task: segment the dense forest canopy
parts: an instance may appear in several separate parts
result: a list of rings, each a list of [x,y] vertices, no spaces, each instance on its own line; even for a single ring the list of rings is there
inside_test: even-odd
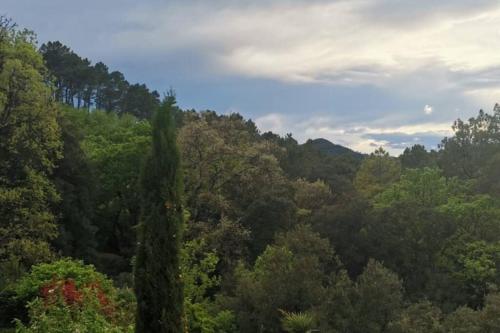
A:
[[[161,100],[159,94],[142,84],[130,84],[119,71],[110,72],[105,64],[84,59],[58,41],[36,46],[34,33],[18,30],[10,20],[0,19],[0,325],[8,333],[15,325],[17,332],[134,332],[136,307],[133,285],[141,287],[139,295],[165,295],[180,289],[176,332],[306,332],[314,329],[323,332],[500,332],[500,107],[451,124],[454,135],[443,139],[437,150],[429,151],[420,145],[411,146],[396,158],[380,148],[365,156],[322,139],[299,144],[291,134],[284,136],[260,131],[253,122],[236,113],[222,115],[212,111],[181,110],[172,91]],[[162,229],[162,219],[175,222],[183,239],[155,242],[178,234]],[[158,284],[141,263],[169,276],[170,286]],[[154,257],[148,257],[148,248],[154,248]],[[172,118],[161,118],[162,110]]]

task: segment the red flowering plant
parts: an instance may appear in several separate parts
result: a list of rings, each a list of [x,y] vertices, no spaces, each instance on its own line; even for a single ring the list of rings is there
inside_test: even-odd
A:
[[[83,294],[77,289],[74,279],[68,279],[66,280],[54,280],[47,284],[43,285],[40,289],[40,296],[42,297],[46,304],[54,304],[59,301],[63,301],[67,305],[80,305],[83,300]]]
[[[108,297],[98,282],[94,282],[87,285],[82,285],[79,289],[73,279],[64,279],[58,280],[54,279],[41,287],[39,296],[42,298],[46,307],[53,306],[68,306],[78,309],[91,303],[95,305],[97,310],[109,319],[114,319],[115,307],[114,301]]]
[[[115,327],[128,327],[132,325],[134,315],[127,309],[135,307],[123,307],[119,292],[113,285],[110,279],[95,270],[93,266],[84,264],[78,261],[64,259],[52,263],[36,265],[29,274],[18,283],[16,290],[18,297],[25,299],[33,299],[29,304],[31,321],[33,325],[41,320],[53,319],[57,317],[64,318],[66,322],[71,321],[71,325],[84,325],[84,323],[97,322]]]

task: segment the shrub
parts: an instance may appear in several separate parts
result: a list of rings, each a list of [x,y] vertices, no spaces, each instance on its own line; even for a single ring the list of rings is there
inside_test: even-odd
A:
[[[45,263],[33,266],[30,273],[19,281],[15,288],[17,295],[22,298],[27,297],[33,298],[39,296],[42,288],[55,281],[60,281],[71,280],[75,282],[75,287],[80,288],[94,284],[98,284],[106,294],[114,293],[115,291],[111,280],[107,278],[104,274],[97,272],[93,265],[86,265],[81,261],[77,261],[69,259],[63,259],[49,263]]]
[[[16,287],[18,297],[29,298],[32,300],[28,303],[29,317],[29,324],[25,325],[17,319],[16,326],[18,332],[54,332],[58,333],[81,332],[133,332],[133,323],[134,299],[125,291],[117,291],[110,280],[104,275],[98,272],[90,265],[85,265],[81,262],[65,259],[51,263],[33,266],[31,273],[22,279]]]

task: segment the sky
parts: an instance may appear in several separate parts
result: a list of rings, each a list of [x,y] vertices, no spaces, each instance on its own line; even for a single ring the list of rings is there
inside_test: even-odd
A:
[[[161,92],[174,88],[181,108],[209,109],[222,113],[238,112],[256,122],[261,131],[272,131],[281,134],[291,133],[299,142],[320,137],[368,154],[380,146],[393,154],[398,154],[406,147],[419,143],[434,149],[443,137],[452,135],[451,126],[456,118],[468,119],[482,109],[489,111],[500,98],[500,2],[487,0],[332,0],[238,0],[141,0],[1,0],[0,13],[11,18],[21,26],[36,31],[40,43],[57,39],[93,62],[102,61],[112,69],[121,71],[129,81],[143,83]]]

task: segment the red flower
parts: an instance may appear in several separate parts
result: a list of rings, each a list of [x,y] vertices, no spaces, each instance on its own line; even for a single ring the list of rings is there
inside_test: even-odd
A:
[[[64,282],[62,289],[62,293],[66,304],[71,305],[77,303],[81,303],[83,297],[81,293],[77,290],[74,280],[70,279],[69,279],[65,281]]]
[[[108,317],[112,317],[115,311],[115,307],[97,282],[91,283],[84,288],[89,292],[82,293],[77,287],[73,279],[65,279],[63,280],[53,280],[40,288],[40,294],[46,305],[53,305],[61,301],[68,305],[75,305],[79,306],[83,305],[85,298],[92,297],[96,297],[100,305],[100,310]]]
[[[54,304],[58,299],[62,299],[67,305],[79,304],[83,301],[83,296],[76,286],[75,282],[71,278],[66,280],[54,280],[47,284],[42,287],[40,293],[44,299],[46,303],[50,304]]]

